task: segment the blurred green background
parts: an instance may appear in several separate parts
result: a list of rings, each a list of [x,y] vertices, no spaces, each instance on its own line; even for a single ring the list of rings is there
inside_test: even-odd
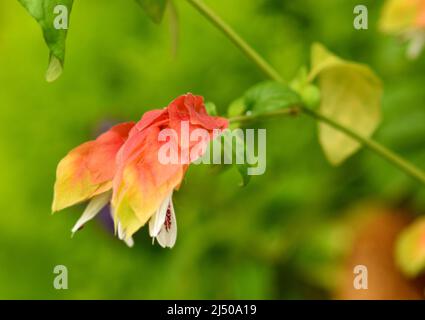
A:
[[[350,224],[346,218],[348,208],[363,202],[377,202],[389,207],[404,207],[416,214],[425,211],[425,192],[417,183],[375,155],[363,150],[336,169],[327,163],[317,142],[315,122],[306,117],[281,119],[259,125],[267,128],[267,170],[264,175],[252,178],[248,187],[240,188],[236,169],[217,174],[207,166],[192,166],[174,200],[179,228],[177,244],[171,251],[151,244],[145,227],[137,233],[135,247],[131,250],[111,235],[100,220],[90,223],[71,240],[70,229],[83,210],[81,205],[51,216],[50,209],[56,164],[70,149],[93,137],[106,122],[139,119],[145,111],[165,106],[176,96],[188,92],[199,94],[216,103],[221,114],[225,114],[228,105],[249,87],[264,79],[261,73],[222,35],[184,1],[176,0],[180,21],[180,41],[177,55],[173,57],[167,15],[161,26],[153,24],[133,0],[75,1],[68,34],[65,70],[59,81],[49,84],[44,81],[48,52],[37,24],[16,0],[0,2],[0,160],[1,173],[0,194],[0,298],[95,299],[196,299],[200,298],[289,299],[331,298],[341,282],[340,271],[351,244]],[[378,33],[377,22],[383,1],[362,1],[369,7],[369,30],[356,31],[353,27],[353,9],[358,1],[317,0],[206,0],[210,5],[237,30],[288,79],[293,77],[300,66],[308,64],[310,44],[315,41],[321,42],[342,57],[369,64],[384,81],[383,122],[375,138],[423,168],[425,161],[425,55],[415,61],[405,59],[405,47],[395,39]],[[53,267],[60,264],[67,266],[69,273],[69,290],[53,289]]]

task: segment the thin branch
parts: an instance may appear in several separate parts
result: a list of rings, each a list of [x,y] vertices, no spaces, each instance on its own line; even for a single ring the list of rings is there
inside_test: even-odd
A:
[[[264,120],[269,119],[276,118],[284,116],[293,116],[298,115],[301,111],[301,110],[300,106],[293,106],[291,107],[261,114],[251,115],[250,114],[233,117],[229,119],[230,124],[231,123],[243,123],[252,122],[260,120]]]
[[[191,4],[203,15],[219,29],[249,58],[254,61],[257,66],[270,78],[274,80],[279,82],[283,82],[283,79],[277,71],[260,55],[242,38],[226,23],[214,12],[206,5],[202,1],[194,0],[186,0]]]

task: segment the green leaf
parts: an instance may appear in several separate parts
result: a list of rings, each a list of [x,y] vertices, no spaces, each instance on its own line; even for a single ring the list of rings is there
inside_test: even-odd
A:
[[[62,72],[65,56],[65,44],[67,33],[67,29],[69,22],[69,18],[74,0],[18,0],[35,19],[39,24],[42,30],[45,41],[50,51],[49,66],[46,73],[46,80],[51,82],[57,79]],[[66,17],[66,20],[61,18]]]
[[[151,19],[156,23],[160,23],[162,20],[167,4],[168,0],[136,0],[136,1],[142,8]]]
[[[300,96],[288,86],[277,82],[267,81],[258,84],[248,90],[244,96],[244,102],[246,106],[246,109],[252,111],[253,114],[259,114],[277,110],[303,103]]]
[[[253,154],[246,151],[251,151],[245,143],[245,137],[242,129],[237,129],[233,130],[227,129],[222,131],[222,133],[210,141],[207,150],[201,159],[196,161],[206,161],[203,163],[209,163],[211,167],[216,173],[220,173],[226,171],[231,168],[236,168],[242,179],[240,185],[243,186],[247,185],[251,177],[248,173],[248,169],[254,166],[248,163],[254,163],[254,161],[250,161]]]
[[[248,169],[251,165],[248,162],[246,155],[248,154],[246,149],[247,147],[244,140],[242,135],[237,134],[237,132],[229,130],[224,130],[222,137],[223,141],[224,141],[223,146],[224,149],[228,148],[232,148],[232,162],[238,171],[242,179],[240,186],[246,186],[249,182],[251,177],[248,173]],[[242,163],[237,161],[239,159],[243,159]]]
[[[425,270],[425,218],[423,217],[416,220],[415,222],[402,232],[397,241],[396,246],[396,262],[404,274],[409,277],[416,277]]]
[[[243,96],[232,102],[228,109],[228,117],[232,117],[239,116],[250,111],[253,114],[261,114],[297,105],[302,104],[301,96],[288,86],[278,82],[268,81],[259,83],[247,90]]]
[[[239,98],[232,102],[228,108],[228,109],[227,113],[229,118],[242,115],[246,110],[246,106],[244,98],[242,97],[243,98]]]
[[[206,102],[205,105],[206,110],[209,115],[212,116],[217,116],[218,112],[217,114],[217,109],[216,105],[212,102]]]
[[[338,122],[365,137],[370,137],[379,125],[381,116],[382,85],[380,80],[368,66],[343,60],[329,52],[325,47],[319,44],[314,44],[312,48],[312,69],[308,77],[310,82],[318,77],[321,94],[320,113]],[[358,150],[362,146],[353,139],[325,124],[319,122],[319,140],[327,158],[334,165],[338,165]]]
[[[251,176],[247,174],[247,168],[250,166],[246,165],[236,165],[236,167],[242,179],[240,185],[242,187],[243,187],[247,186],[250,181],[251,177]]]
[[[252,176],[248,175],[248,170],[251,165],[247,163],[247,159],[245,156],[245,161],[243,164],[239,164],[235,162],[235,165],[242,179],[240,185],[242,186],[246,186],[249,182]],[[247,155],[247,149],[248,147],[240,136],[237,136],[236,138],[234,150],[234,157],[237,158],[239,153],[240,158],[244,156],[240,153],[244,153],[244,155]]]

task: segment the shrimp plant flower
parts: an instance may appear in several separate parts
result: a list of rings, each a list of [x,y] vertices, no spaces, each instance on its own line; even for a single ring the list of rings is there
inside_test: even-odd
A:
[[[207,137],[201,141],[205,146],[212,138],[215,131],[227,129],[228,121],[224,118],[208,115],[202,97],[189,94],[174,99],[166,108],[147,111],[137,123],[131,122],[122,123],[114,126],[94,140],[86,142],[72,150],[60,161],[57,168],[52,211],[56,212],[79,203],[89,201],[85,211],[72,229],[73,234],[99,213],[101,209],[110,204],[116,234],[130,246],[133,245],[132,235],[148,222],[149,224],[149,235],[163,247],[173,247],[176,241],[177,231],[176,217],[173,202],[173,192],[179,188],[188,167],[194,160],[163,163],[158,156],[162,147],[172,139],[172,135],[165,139],[160,135],[166,130],[175,132],[174,146],[180,153],[191,154],[192,149],[200,146],[188,140],[188,135],[181,133],[181,128],[186,127],[190,133],[200,129],[207,133]],[[199,156],[203,153],[198,150]]]
[[[383,8],[380,20],[380,30],[386,33],[399,36],[404,40],[408,42],[408,46],[407,53],[408,57],[413,59],[418,57],[425,45],[425,0],[387,0]]]

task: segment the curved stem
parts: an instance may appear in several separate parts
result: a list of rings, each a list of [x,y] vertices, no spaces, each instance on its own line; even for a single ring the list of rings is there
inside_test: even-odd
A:
[[[301,112],[312,117],[319,121],[323,122],[344,133],[362,144],[366,147],[390,162],[412,177],[425,184],[425,175],[422,171],[387,148],[371,139],[362,136],[350,129],[328,118],[313,110],[300,106],[292,106],[292,107],[256,115],[246,115],[229,118],[229,123],[243,123],[256,121],[266,119],[270,119],[285,116],[292,116],[297,115]]]
[[[303,107],[294,107],[297,109],[292,108],[281,110],[278,112],[269,113],[261,115],[248,115],[232,118],[231,117],[230,122],[244,122],[253,121],[262,118],[272,118],[278,116],[288,115],[301,112],[319,121],[323,122],[344,133],[387,160],[412,177],[425,184],[425,173],[415,166],[385,147],[373,140],[360,135],[343,125],[313,110]],[[283,83],[284,81],[277,71],[269,64],[243,39],[225,22],[206,5],[200,0],[186,0],[192,5],[203,15],[219,29],[249,58],[270,78],[275,81]]]
[[[358,134],[352,130],[313,110],[306,108],[302,108],[303,113],[309,115],[314,118],[325,123],[342,132],[364,145],[366,147],[387,160],[391,163],[396,166],[407,174],[416,179],[420,182],[425,184],[425,173],[418,168],[395,153],[389,149],[378,143],[372,139],[362,136]]]
[[[202,1],[196,0],[186,0],[193,6],[203,15],[219,29],[249,58],[269,77],[274,80],[279,82],[283,82],[283,79],[277,71],[261,56],[242,38],[226,23],[214,12],[206,5]]]
[[[230,118],[229,121],[231,123],[245,123],[250,122],[267,119],[276,118],[284,116],[293,116],[298,115],[301,111],[302,110],[300,106],[293,106],[291,107],[274,111],[260,114],[256,115],[243,115]]]

